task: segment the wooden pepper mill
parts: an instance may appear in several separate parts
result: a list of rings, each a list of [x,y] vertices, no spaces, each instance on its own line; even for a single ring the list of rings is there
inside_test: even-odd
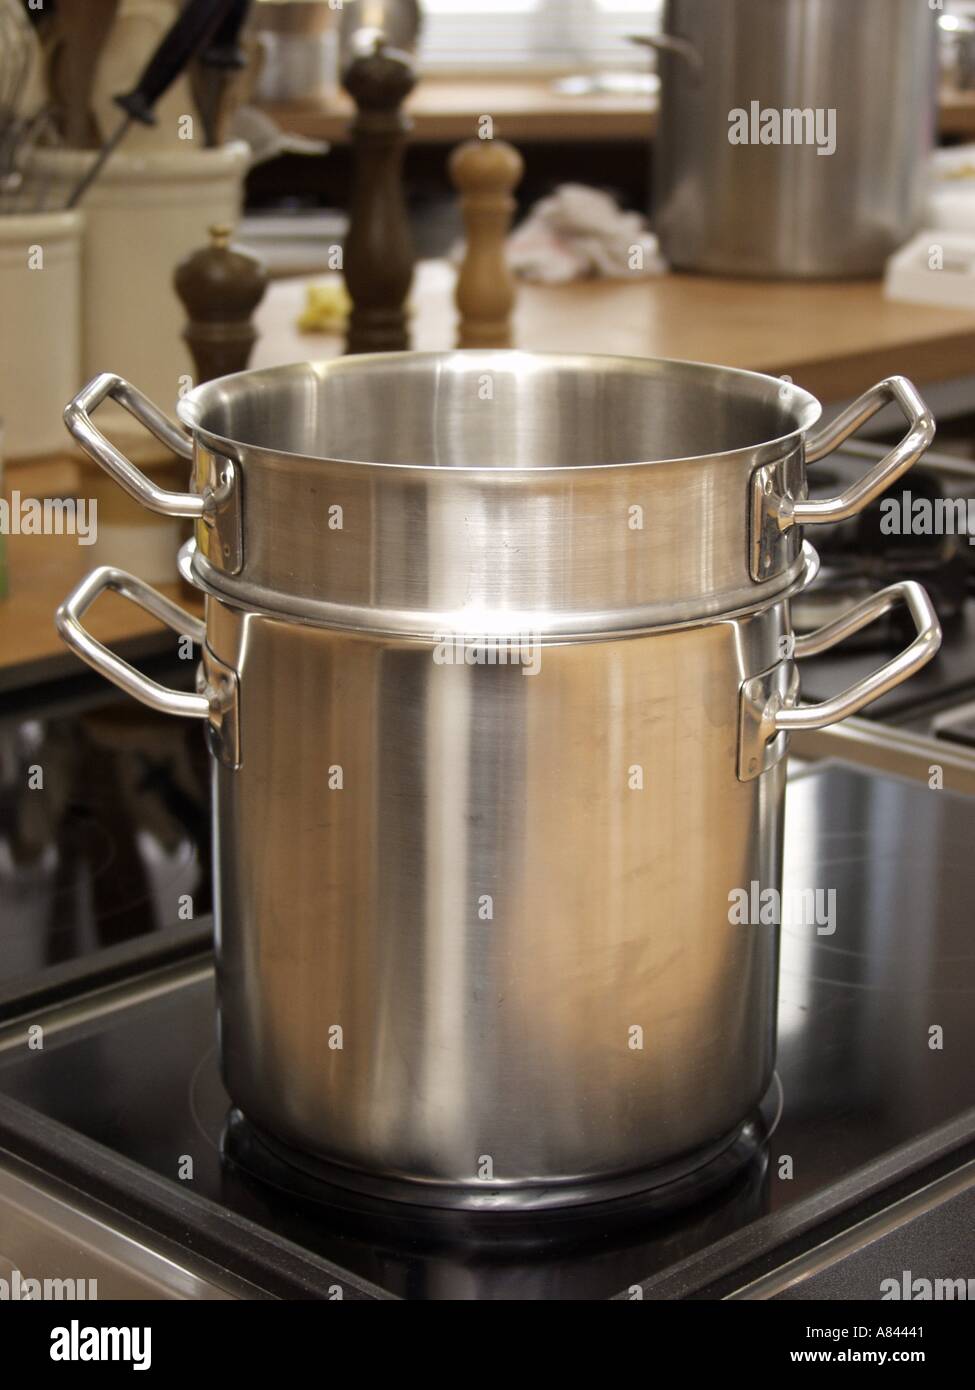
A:
[[[197,383],[246,369],[257,336],[252,317],[265,292],[268,278],[266,268],[259,259],[231,245],[231,227],[220,225],[211,227],[209,245],[194,252],[177,266],[174,277],[175,288],[187,312],[188,320],[183,335],[193,355]]]
[[[508,347],[511,341],[510,317],[515,297],[515,285],[505,257],[505,242],[516,205],[512,193],[522,177],[524,164],[516,148],[504,141],[473,139],[453,150],[448,166],[453,184],[461,194],[461,204],[466,232],[466,248],[454,295],[460,315],[458,343],[459,347]]]
[[[354,58],[343,73],[343,84],[357,105],[357,115],[350,126],[354,165],[350,218],[344,252],[344,277],[352,303],[346,343],[347,353],[402,350],[409,347],[406,302],[413,276],[414,254],[405,198],[402,169],[405,140],[411,124],[400,108],[416,83],[416,73],[410,55],[377,42],[373,51]]]

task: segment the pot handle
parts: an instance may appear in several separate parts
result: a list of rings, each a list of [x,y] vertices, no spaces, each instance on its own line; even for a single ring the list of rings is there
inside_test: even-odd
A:
[[[892,403],[898,404],[909,423],[909,429],[899,444],[861,478],[837,496],[820,500],[794,502],[786,499],[780,504],[779,525],[783,531],[795,525],[829,524],[849,519],[886,491],[897,479],[914,465],[932,443],[936,430],[934,418],[912,383],[903,376],[894,376],[883,381],[862,395],[828,425],[806,437],[806,462],[814,463],[834,451],[883,408]]]
[[[673,54],[686,62],[696,77],[700,78],[704,69],[704,60],[697,48],[688,40],[661,32],[647,35],[628,35],[628,41],[636,45],[652,49],[658,54],[663,53]]]
[[[889,612],[898,602],[907,605],[918,634],[908,647],[883,666],[836,696],[812,705],[796,705],[797,681],[794,665],[786,662],[745,682],[741,690],[738,775],[741,780],[750,780],[778,762],[786,750],[788,733],[826,728],[850,717],[915,674],[935,656],[941,646],[942,632],[938,617],[924,588],[915,581],[902,581],[874,594],[819,630],[795,640],[794,655],[798,661],[829,650]]]
[[[69,431],[89,456],[109,473],[128,494],[147,509],[167,516],[206,519],[213,509],[213,495],[171,492],[157,486],[113,445],[93,424],[91,415],[106,398],[114,400],[142,424],[159,440],[180,457],[193,460],[193,445],[191,436],[155,406],[143,393],[119,376],[109,373],[102,373],[89,382],[66,407],[63,418]]]
[[[95,569],[83,579],[55,613],[55,624],[63,640],[86,663],[117,686],[151,708],[166,714],[207,719],[211,712],[211,701],[206,695],[178,691],[159,685],[121,659],[92,637],[80,620],[93,602],[105,591],[113,591],[135,603],[178,634],[190,636],[196,645],[205,643],[206,630],[204,624],[138,578],[116,568],[104,566]]]
[[[804,637],[796,638],[794,652],[797,659],[814,656],[831,649],[886,614],[900,602],[906,604],[918,634],[909,646],[883,666],[839,694],[817,704],[779,710],[775,716],[775,732],[820,729],[854,715],[873,701],[897,687],[930,662],[941,647],[942,631],[936,612],[925,589],[915,581],[902,581],[872,595],[826,626]]]
[[[140,579],[122,570],[107,566],[97,568],[82,580],[57,610],[54,623],[66,644],[93,669],[150,708],[166,714],[207,720],[210,749],[219,761],[232,769],[240,766],[239,697],[237,673],[219,661],[206,644],[206,625]],[[172,690],[148,678],[94,639],[80,621],[89,607],[104,591],[113,591],[133,602],[180,635],[188,636],[204,649],[197,693]]]

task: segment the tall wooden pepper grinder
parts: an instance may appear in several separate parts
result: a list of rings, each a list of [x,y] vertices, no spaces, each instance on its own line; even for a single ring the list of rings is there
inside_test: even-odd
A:
[[[412,124],[400,108],[418,79],[409,54],[387,46],[379,38],[372,51],[355,56],[343,72],[343,85],[356,103],[357,113],[350,128],[354,165],[350,217],[344,252],[344,276],[352,304],[346,343],[347,353],[403,350],[409,346],[406,303],[413,276],[414,254],[404,192],[402,167],[406,136]]]
[[[516,149],[505,141],[473,139],[455,149],[448,164],[451,178],[460,195],[466,234],[466,246],[454,296],[460,313],[458,345],[462,347],[507,347],[511,342],[510,319],[515,297],[515,285],[505,257],[505,243],[516,204],[512,193],[522,177],[524,162]]]
[[[189,318],[182,334],[192,353],[196,369],[196,381],[201,382],[246,369],[257,336],[252,317],[265,292],[268,277],[264,264],[257,258],[231,244],[232,229],[224,224],[210,227],[210,243],[186,258],[176,267],[174,285]]]

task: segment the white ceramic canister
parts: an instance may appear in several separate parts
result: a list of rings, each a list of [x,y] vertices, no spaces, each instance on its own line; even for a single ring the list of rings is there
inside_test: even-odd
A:
[[[0,215],[0,418],[4,425],[5,451],[7,458],[29,457],[65,449],[68,443],[62,420],[63,407],[84,380],[81,352],[81,282],[83,213],[76,211]]]
[[[206,243],[211,224],[237,222],[250,149],[241,141],[213,149],[191,148],[134,154],[118,150],[83,197],[86,224],[83,264],[82,376],[90,379],[112,362],[139,388],[171,409],[193,373],[192,359],[181,335],[186,314],[173,289],[174,266],[191,251]],[[48,202],[64,204],[93,157],[88,151],[37,151],[32,162],[34,175],[46,187]],[[122,410],[114,407],[105,423],[125,437],[140,430]],[[73,392],[67,391],[61,401],[62,408]]]

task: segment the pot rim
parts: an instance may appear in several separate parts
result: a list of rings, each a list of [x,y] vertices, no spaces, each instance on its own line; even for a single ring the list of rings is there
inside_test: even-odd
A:
[[[379,469],[468,478],[516,477],[521,479],[557,475],[577,477],[583,474],[667,465],[690,465],[721,460],[755,462],[780,457],[800,441],[821,419],[823,408],[817,397],[791,381],[746,369],[683,359],[602,354],[532,352],[515,349],[454,349],[438,351],[356,354],[326,359],[300,361],[227,375],[198,385],[179,401],[175,410],[180,421],[212,451],[236,459],[242,454],[267,459],[287,459],[314,466],[331,464],[352,469]],[[799,423],[783,434],[734,449],[656,459],[635,459],[618,462],[532,466],[457,466],[423,462],[393,463],[376,460],[311,455],[231,438],[208,426],[205,418],[216,398],[247,389],[242,383],[267,383],[303,369],[320,377],[365,373],[400,362],[444,364],[461,359],[470,371],[479,358],[485,372],[500,368],[499,359],[509,371],[515,357],[551,368],[582,372],[616,370],[622,374],[650,377],[666,372],[685,378],[711,378],[716,382],[746,384],[755,399],[773,384]]]
[[[363,608],[357,606],[294,598],[250,584],[245,595],[239,587],[224,589],[197,571],[197,542],[191,538],[182,545],[177,556],[177,567],[183,581],[201,593],[241,612],[293,624],[402,640],[430,642],[440,637],[468,631],[489,639],[529,634],[543,646],[570,645],[668,633],[716,625],[759,615],[793,598],[813,584],[820,573],[820,555],[808,541],[803,542],[799,570],[787,586],[754,602],[714,613],[658,623],[595,625],[596,613],[574,613],[570,624],[534,628],[529,621],[539,615],[519,611],[499,610],[494,616],[504,620],[487,629],[473,613],[465,625],[463,612],[425,614],[426,626],[411,626],[409,616],[400,610]],[[261,593],[260,601],[251,596],[256,590]],[[286,606],[287,602],[298,605],[297,610]],[[275,598],[283,601],[275,607]]]

